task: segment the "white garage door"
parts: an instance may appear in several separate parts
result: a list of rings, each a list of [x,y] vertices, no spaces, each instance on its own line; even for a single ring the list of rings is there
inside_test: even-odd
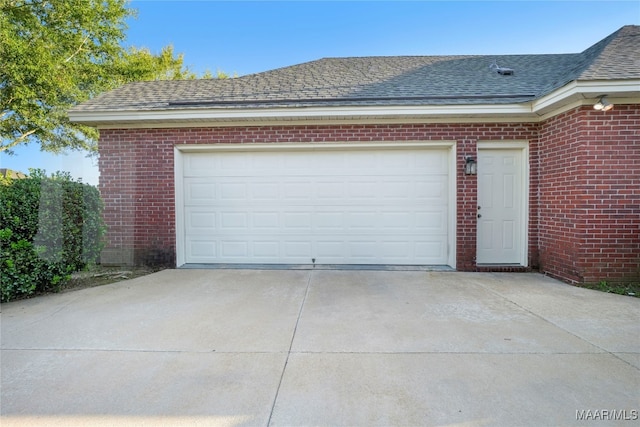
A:
[[[184,152],[178,160],[182,162],[183,210],[177,217],[185,223],[179,230],[184,263],[248,263],[271,264],[351,264],[432,265],[447,264],[449,175],[449,149],[402,149],[321,150]]]

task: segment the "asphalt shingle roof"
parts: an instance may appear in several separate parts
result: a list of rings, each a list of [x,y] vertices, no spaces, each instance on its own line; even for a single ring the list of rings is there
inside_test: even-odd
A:
[[[135,82],[101,95],[76,107],[71,111],[151,111],[161,109],[240,108],[316,106],[399,105],[453,105],[523,103],[540,97],[575,80],[619,80],[640,78],[640,26],[626,26],[581,53],[536,55],[410,56],[326,58],[261,73],[229,79],[206,79],[200,80]],[[513,75],[502,75],[496,72],[495,65],[514,69]]]

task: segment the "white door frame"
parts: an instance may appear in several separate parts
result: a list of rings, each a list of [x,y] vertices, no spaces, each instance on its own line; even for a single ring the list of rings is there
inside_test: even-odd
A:
[[[521,198],[521,221],[522,227],[519,231],[519,235],[522,247],[519,263],[522,266],[528,266],[528,248],[529,244],[528,240],[529,218],[529,168],[529,142],[525,140],[510,140],[506,141],[502,140],[491,140],[489,141],[477,141],[477,147],[478,151],[485,150],[520,150],[522,156],[521,185],[520,192],[525,196]]]
[[[330,143],[256,143],[234,144],[223,143],[215,144],[175,144],[174,149],[174,176],[176,240],[176,264],[178,268],[186,263],[184,196],[183,192],[184,180],[183,154],[190,153],[224,151],[253,151],[328,150],[340,150],[377,149],[384,150],[403,149],[428,149],[447,148],[449,153],[448,198],[448,252],[447,257],[449,266],[456,269],[457,188],[456,140],[445,140],[443,141],[411,141],[389,142],[370,142],[348,143],[344,142]]]

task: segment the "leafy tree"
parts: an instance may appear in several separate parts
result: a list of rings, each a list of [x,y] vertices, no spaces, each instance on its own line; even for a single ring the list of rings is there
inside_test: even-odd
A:
[[[197,77],[183,65],[183,55],[175,56],[172,46],[165,47],[157,56],[146,49],[124,48],[126,19],[134,16],[134,11],[127,7],[127,0],[0,0],[0,151],[10,152],[16,145],[38,141],[44,151],[59,152],[67,148],[94,150],[97,133],[95,129],[70,122],[67,113],[69,108],[100,93],[131,81],[167,79],[184,79]]]
[[[197,76],[187,68],[183,66],[183,55],[174,56],[173,47],[171,45],[163,48],[159,55],[155,55],[145,48],[137,48],[133,47],[123,52],[121,60],[113,65],[114,70],[112,74],[114,78],[112,85],[121,85],[133,81],[156,80],[174,80],[195,79]]]

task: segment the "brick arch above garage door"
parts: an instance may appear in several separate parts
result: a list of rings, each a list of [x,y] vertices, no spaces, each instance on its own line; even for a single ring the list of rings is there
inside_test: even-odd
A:
[[[178,265],[208,263],[243,264],[351,264],[426,265],[455,265],[455,169],[454,142],[423,143],[346,144],[255,144],[247,145],[179,146],[176,150],[176,236]]]

